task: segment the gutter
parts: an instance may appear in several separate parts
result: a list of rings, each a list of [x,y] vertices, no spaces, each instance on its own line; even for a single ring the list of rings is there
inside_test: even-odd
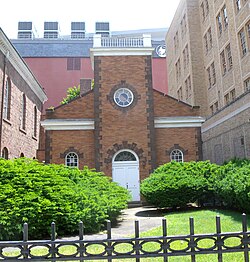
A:
[[[4,100],[4,92],[6,73],[6,67],[7,61],[9,54],[9,52],[7,52],[5,56],[4,54],[4,61],[3,76],[2,89],[1,106],[0,123],[0,158],[2,155],[2,138],[3,122],[3,116]]]

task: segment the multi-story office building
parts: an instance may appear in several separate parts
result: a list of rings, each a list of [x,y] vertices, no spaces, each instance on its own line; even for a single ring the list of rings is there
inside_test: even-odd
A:
[[[214,162],[221,163],[233,157],[250,158],[250,54],[250,0],[215,0],[211,1],[205,0],[181,0],[171,25],[166,36],[168,77],[169,81],[169,94],[181,100],[191,104],[201,106],[201,113],[208,118],[202,128],[203,152],[204,159],[209,159]]]

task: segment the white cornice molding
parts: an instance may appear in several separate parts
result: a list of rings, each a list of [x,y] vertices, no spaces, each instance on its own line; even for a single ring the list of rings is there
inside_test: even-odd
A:
[[[94,57],[97,56],[152,56],[152,54],[154,50],[154,48],[150,47],[137,47],[123,48],[105,47],[100,47],[96,48],[90,48],[90,56],[91,60],[92,68],[94,68]]]
[[[92,119],[48,119],[41,121],[41,126],[46,130],[56,130],[60,131],[67,130],[94,130],[94,120]]]
[[[9,61],[20,75],[27,83],[31,89],[37,96],[43,104],[46,100],[47,102],[47,97],[41,86],[31,71],[26,63],[21,57],[10,41],[4,33],[0,27],[0,50],[5,56],[6,54]]]
[[[154,48],[150,47],[131,47],[127,48],[123,47],[124,48],[105,47],[101,47],[99,48],[91,48],[90,51],[93,55],[94,56],[146,56],[150,55],[151,57],[153,50],[154,52]]]
[[[42,128],[43,126],[45,130],[56,130],[60,131],[65,130],[94,130],[94,120],[92,119],[47,119],[42,121],[41,122]],[[192,117],[186,116],[188,117],[158,117],[154,119],[155,128],[168,128],[189,127],[201,127],[202,123],[206,120],[204,118],[200,117]]]
[[[155,117],[154,120],[154,124],[155,128],[173,128],[192,127],[201,127],[205,120],[205,118],[197,116],[182,116],[180,117]]]

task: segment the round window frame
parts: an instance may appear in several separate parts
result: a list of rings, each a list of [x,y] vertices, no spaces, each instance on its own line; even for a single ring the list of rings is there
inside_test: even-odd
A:
[[[122,108],[126,108],[128,107],[133,103],[134,99],[134,94],[129,88],[125,87],[121,87],[119,88],[114,92],[113,96],[113,100],[117,106],[118,106]],[[130,100],[132,101],[128,101],[130,102],[126,105],[118,104],[120,103],[116,101],[117,97],[116,98],[117,93],[121,92],[122,89],[128,91],[128,93],[130,93],[132,99]],[[119,95],[121,95],[120,93]]]
[[[75,152],[68,152],[65,156],[65,166],[72,168],[78,168],[79,166],[79,157],[77,153]],[[74,164],[76,163],[76,165],[70,165],[67,164],[71,162],[68,162],[68,157],[71,158],[70,155],[73,154],[74,154],[75,158],[73,159],[77,161],[74,161]]]
[[[184,162],[184,155],[182,150],[178,149],[173,149],[170,153],[170,160],[172,161],[181,162],[179,163]],[[175,157],[177,154],[178,153],[178,158]],[[181,156],[181,160],[179,157],[179,156]]]

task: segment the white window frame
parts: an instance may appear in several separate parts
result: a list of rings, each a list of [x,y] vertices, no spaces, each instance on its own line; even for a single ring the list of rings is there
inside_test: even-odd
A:
[[[8,119],[9,121],[10,117],[10,104],[11,100],[10,102],[11,96],[11,82],[9,78],[7,78],[6,82],[5,80],[4,92],[3,109],[3,118]]]
[[[114,96],[113,98],[115,103],[120,107],[126,107],[130,106],[133,102],[134,101],[134,97],[133,93],[130,89],[126,88],[119,88],[119,89],[115,91]],[[121,94],[125,94],[127,97],[126,101],[122,101],[121,98]]]
[[[2,150],[2,158],[6,159],[7,161],[9,158],[9,152],[7,148],[5,146]]]
[[[184,162],[184,156],[183,152],[179,149],[173,149],[170,154],[170,160],[173,161],[180,162]]]
[[[78,168],[79,166],[79,157],[77,153],[73,152],[70,152],[66,154],[65,159],[65,165],[68,167],[74,168]]]

